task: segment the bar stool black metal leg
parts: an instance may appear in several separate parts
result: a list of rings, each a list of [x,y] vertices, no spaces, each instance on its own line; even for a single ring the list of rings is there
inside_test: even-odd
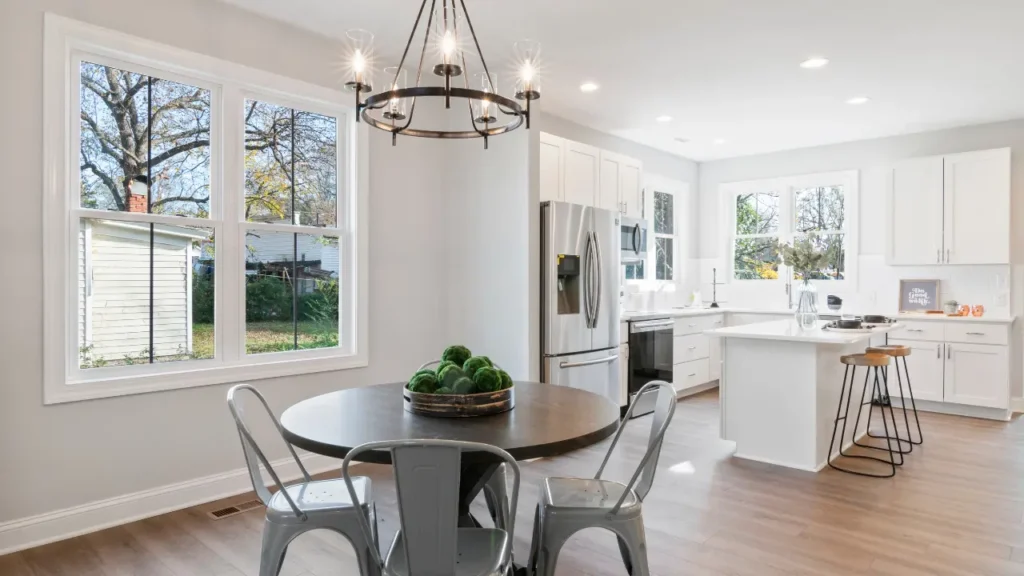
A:
[[[904,355],[903,360],[904,373],[907,383],[907,389],[911,400],[913,412],[918,433],[918,441],[914,441],[908,425],[908,436],[912,444],[923,445],[923,436],[916,407],[916,402],[913,394],[909,372],[907,365],[906,357]],[[898,367],[900,358],[896,358],[897,376],[899,379],[899,374]],[[904,400],[904,411],[905,409],[905,398]]]
[[[908,439],[902,439],[899,434],[899,430],[896,424],[894,414],[894,407],[888,387],[888,365],[882,369],[882,376],[884,387],[885,397],[890,399],[889,402],[880,404],[880,409],[884,423],[886,403],[888,405],[893,424],[898,451],[901,455],[910,454],[913,450],[913,443],[909,440],[910,436],[909,422],[907,418],[905,407],[904,408],[904,416],[908,435]],[[878,435],[871,432],[871,424],[874,404],[869,405],[869,412],[867,424],[867,435],[872,438],[879,439],[884,439],[888,436]],[[905,404],[903,397],[902,385],[899,375],[899,367],[896,363],[896,371],[900,387],[901,404]],[[874,447],[861,445],[864,447],[876,448]]]
[[[891,447],[891,441],[893,438],[889,436],[888,425],[885,418],[884,407],[882,409],[882,418],[885,435],[877,438],[885,438],[887,447],[879,447],[859,442],[856,438],[856,432],[859,428],[859,422],[861,418],[863,407],[869,405],[869,425],[870,423],[870,415],[873,408],[869,399],[867,403],[862,399],[861,403],[858,408],[858,412],[854,430],[854,445],[862,448],[879,451],[894,453],[899,455],[899,460],[894,462],[894,466],[903,466],[903,453],[899,448],[899,442],[896,443],[897,448],[894,452]],[[872,397],[876,394],[881,395],[882,391],[881,385],[879,381],[879,370],[876,366]],[[882,462],[888,463],[890,461],[879,458],[872,458]],[[895,425],[895,419],[891,411],[890,414]],[[867,376],[865,382],[865,390],[867,387]]]
[[[843,453],[843,445],[846,435],[846,423],[848,419],[856,373],[856,365],[850,373],[850,384],[847,396],[846,409],[843,418],[838,417],[842,406],[842,393],[846,386],[846,373],[844,372],[843,387],[837,408],[837,416],[833,431],[833,436],[830,446],[828,462],[829,467],[841,472],[865,477],[878,478],[889,478],[895,476],[896,468],[894,453],[890,450],[890,461],[870,456]],[[844,420],[839,441],[839,454],[836,458],[842,457],[878,461],[889,465],[891,469],[889,473],[881,474],[854,470],[840,466],[833,462],[832,449],[835,439],[835,433],[840,419]],[[864,383],[862,390],[861,407],[864,402],[871,368],[867,368]],[[854,432],[855,437],[857,429],[855,425]],[[858,409],[858,424],[860,412]],[[846,366],[848,372],[850,366]]]

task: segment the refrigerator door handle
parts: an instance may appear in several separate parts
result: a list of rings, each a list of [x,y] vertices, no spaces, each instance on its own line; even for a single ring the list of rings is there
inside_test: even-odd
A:
[[[596,267],[595,284],[595,298],[593,328],[596,328],[601,314],[601,303],[603,287],[603,271],[602,260],[603,256],[597,233],[592,233],[593,239]]]
[[[586,328],[591,328],[592,318],[592,302],[591,291],[592,278],[591,274],[592,260],[591,246],[592,238],[588,231],[584,253],[583,265],[584,267],[583,273],[584,309],[586,324]]]
[[[597,359],[578,362],[566,362],[564,361],[559,363],[559,367],[563,369],[570,368],[590,366],[600,364],[609,363],[617,359],[619,355],[615,354],[607,357]]]
[[[632,237],[633,250],[635,254],[640,255],[640,228],[639,224],[635,224]]]

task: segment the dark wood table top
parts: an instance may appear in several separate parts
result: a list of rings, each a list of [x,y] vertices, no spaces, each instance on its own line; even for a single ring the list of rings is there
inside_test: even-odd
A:
[[[342,459],[353,447],[372,441],[419,439],[446,439],[486,443],[504,449],[518,460],[559,455],[596,443],[612,434],[619,423],[619,408],[606,398],[590,392],[561,386],[527,382],[515,382],[515,409],[501,414],[467,418],[439,418],[412,414],[403,408],[402,382],[342,390],[307,399],[288,408],[281,417],[285,438],[294,445],[311,452]],[[390,463],[389,453],[373,451],[364,453],[359,459],[366,462]]]

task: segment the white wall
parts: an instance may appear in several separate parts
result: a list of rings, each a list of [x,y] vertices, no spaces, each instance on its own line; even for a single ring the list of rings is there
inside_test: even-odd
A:
[[[6,497],[0,498],[0,522],[241,468],[244,464],[237,436],[225,405],[225,385],[48,406],[42,405],[42,267],[24,265],[42,259],[42,56],[44,10],[137,35],[143,31],[157,41],[337,89],[339,44],[211,0],[179,0],[171,4],[158,0],[38,0],[34,2],[3,2],[0,12],[0,49],[6,56],[2,59],[4,87],[0,92],[0,121],[12,137],[0,140],[0,172],[5,176],[0,198],[9,216],[0,227],[0,244],[19,249],[0,251],[0,268],[10,276],[0,286],[3,313],[0,328],[0,478]],[[370,366],[364,369],[256,382],[277,412],[301,399],[336,389],[405,379],[424,358],[434,357],[443,338],[446,300],[441,259],[445,244],[437,223],[442,221],[442,190],[436,174],[442,148],[439,143],[405,138],[393,149],[387,135],[370,134],[369,243]],[[271,459],[285,456],[283,449],[270,453]],[[160,22],[160,26],[140,26],[140,22]]]
[[[718,263],[723,256],[721,238],[726,233],[720,216],[719,185],[723,183],[784,176],[854,169],[860,171],[860,255],[857,293],[849,295],[864,308],[874,307],[883,312],[895,312],[898,279],[917,277],[943,279],[943,295],[969,303],[981,303],[992,313],[1024,315],[1024,225],[1011,226],[1011,266],[890,267],[884,264],[885,244],[883,226],[885,217],[886,167],[899,159],[1007,147],[1012,148],[1012,177],[1011,210],[1013,223],[1024,222],[1024,120],[1019,120],[924,133],[848,143],[709,162],[700,165],[699,209],[700,231],[699,258]],[[1014,396],[1021,397],[1020,348],[1023,321],[1015,324],[1014,352],[1017,356],[1011,381]],[[1002,302],[998,287],[1009,276],[1012,288],[1008,303]],[[785,304],[785,294],[771,296],[779,300],[760,304],[775,307]],[[743,305],[759,305],[755,301]]]
[[[531,261],[529,219],[535,205],[529,202],[527,132],[520,130],[490,139],[489,149],[484,151],[482,139],[442,142],[449,156],[445,217],[437,225],[447,236],[447,275],[444,279],[448,300],[448,342],[466,344],[474,353],[487,355],[518,379],[529,378],[531,345],[537,346],[530,314],[530,292],[537,289],[535,284],[529,284]]]

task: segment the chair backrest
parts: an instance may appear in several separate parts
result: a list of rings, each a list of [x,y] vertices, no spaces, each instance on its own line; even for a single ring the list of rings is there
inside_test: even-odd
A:
[[[456,572],[459,492],[462,452],[489,452],[504,461],[513,472],[513,485],[509,502],[509,510],[515,511],[518,501],[520,470],[514,459],[505,451],[486,444],[444,440],[408,440],[403,441],[375,442],[361,445],[351,450],[343,461],[342,474],[354,505],[358,507],[360,503],[349,473],[349,463],[361,453],[371,450],[386,450],[390,452],[394,471],[402,535],[405,541],[406,561],[410,576],[449,576]],[[360,514],[359,520],[368,542],[373,542],[373,536],[367,519]],[[510,543],[514,535],[514,513],[506,525]],[[374,558],[383,571],[383,563],[374,546],[370,546]],[[505,552],[506,556],[511,555],[511,545]]]
[[[632,488],[642,501],[649,492],[653,484],[664,436],[674,414],[677,400],[675,389],[671,384],[661,381],[652,381],[641,388],[634,398],[618,428],[606,455],[595,476],[599,479],[613,452],[625,427],[629,421],[641,395],[657,388],[657,397],[646,451],[628,484],[627,489],[613,508],[611,513],[616,514]]]
[[[284,441],[283,430],[280,423],[271,410],[268,403],[259,391],[249,384],[239,384],[231,388],[227,394],[227,402],[239,433],[247,466],[254,491],[265,506],[269,505],[272,496],[262,475],[260,465],[264,467],[278,489],[283,495],[296,515],[304,519],[306,515],[295,503],[253,437],[245,421],[244,407],[240,401],[241,392],[248,392],[255,396],[263,406]],[[312,479],[297,456],[293,447],[285,439],[285,443],[307,483]]]

